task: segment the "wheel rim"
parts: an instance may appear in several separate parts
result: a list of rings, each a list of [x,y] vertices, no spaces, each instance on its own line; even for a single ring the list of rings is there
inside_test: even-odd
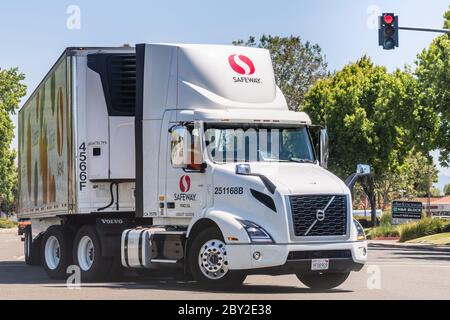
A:
[[[79,266],[83,271],[87,271],[92,267],[94,260],[94,256],[95,252],[94,245],[92,239],[88,236],[83,236],[79,242],[77,253],[78,260]]]
[[[60,260],[61,256],[60,255],[60,245],[58,239],[54,236],[52,236],[47,239],[45,246],[45,258],[47,266],[49,269],[54,270],[58,267]]]
[[[217,280],[222,278],[228,273],[229,269],[228,265],[227,256],[226,245],[222,241],[215,239],[207,242],[202,246],[200,251],[198,260],[199,266],[204,276],[208,278],[213,280]]]

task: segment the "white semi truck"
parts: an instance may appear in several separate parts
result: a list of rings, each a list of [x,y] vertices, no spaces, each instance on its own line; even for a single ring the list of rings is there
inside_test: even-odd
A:
[[[352,218],[351,191],[346,184],[327,170],[327,136],[324,130],[320,131],[319,147],[315,147],[311,121],[306,113],[289,111],[284,95],[276,85],[270,56],[267,50],[243,47],[208,45],[142,44],[132,48],[67,48],[19,113],[19,210],[26,262],[30,264],[41,264],[51,278],[64,279],[69,266],[78,265],[83,282],[107,279],[124,268],[151,271],[171,266],[174,273],[187,274],[207,288],[224,288],[240,285],[249,274],[296,274],[300,281],[312,288],[333,288],[344,282],[351,271],[359,271],[367,260],[367,247],[363,228]],[[363,165],[354,178],[368,173]]]

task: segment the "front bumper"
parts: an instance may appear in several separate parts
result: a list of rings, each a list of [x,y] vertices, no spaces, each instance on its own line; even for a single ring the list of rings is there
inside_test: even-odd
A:
[[[367,261],[367,242],[363,242],[316,243],[300,244],[286,244],[264,245],[247,244],[235,245],[227,245],[228,262],[231,270],[246,270],[251,274],[281,274],[304,273],[311,272],[311,260],[318,258],[328,258],[330,261],[330,268],[326,271],[338,273],[353,271],[359,271]],[[255,252],[259,252],[261,258],[257,259],[253,257]]]

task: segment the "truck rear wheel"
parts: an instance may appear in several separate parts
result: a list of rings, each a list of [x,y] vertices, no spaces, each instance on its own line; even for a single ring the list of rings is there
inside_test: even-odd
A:
[[[321,274],[309,274],[305,275],[297,274],[297,277],[303,284],[312,289],[320,289],[324,290],[328,289],[332,289],[337,287],[346,281],[350,273],[325,273]]]
[[[199,233],[194,239],[191,246],[188,259],[189,267],[193,277],[203,288],[220,290],[229,289],[240,285],[246,280],[246,274],[243,272],[229,270],[228,266],[226,245],[222,235],[216,228],[208,228]]]
[[[102,255],[100,238],[99,237],[94,226],[88,225],[81,228],[76,235],[74,243],[73,258],[76,265],[79,266],[81,273],[81,280],[87,282],[98,281],[107,279],[110,273],[112,262],[112,258],[103,257]]]
[[[48,228],[43,237],[42,241],[41,258],[43,266],[46,272],[51,279],[59,279],[57,280],[65,279],[68,275],[66,274],[68,265],[69,267],[72,263],[72,232],[68,229],[62,226],[53,226]]]

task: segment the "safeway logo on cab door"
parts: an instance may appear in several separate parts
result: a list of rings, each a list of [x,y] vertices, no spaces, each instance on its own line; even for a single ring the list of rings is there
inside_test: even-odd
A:
[[[243,55],[231,54],[228,59],[229,64],[233,71],[243,76],[240,77],[233,77],[234,83],[254,83],[258,84],[262,83],[261,78],[252,77],[248,77],[254,74],[257,71],[253,62],[249,57]]]
[[[181,177],[179,183],[180,191],[183,193],[188,193],[191,187],[191,180],[189,176],[185,175]]]
[[[181,202],[180,207],[186,208],[190,208],[190,204],[186,204],[186,202],[192,202],[196,201],[196,198],[197,194],[193,193],[189,193],[189,192],[191,188],[191,178],[187,175],[183,175],[180,179],[179,184],[179,188],[181,192],[182,193],[175,193],[174,196],[174,200],[177,202]]]

